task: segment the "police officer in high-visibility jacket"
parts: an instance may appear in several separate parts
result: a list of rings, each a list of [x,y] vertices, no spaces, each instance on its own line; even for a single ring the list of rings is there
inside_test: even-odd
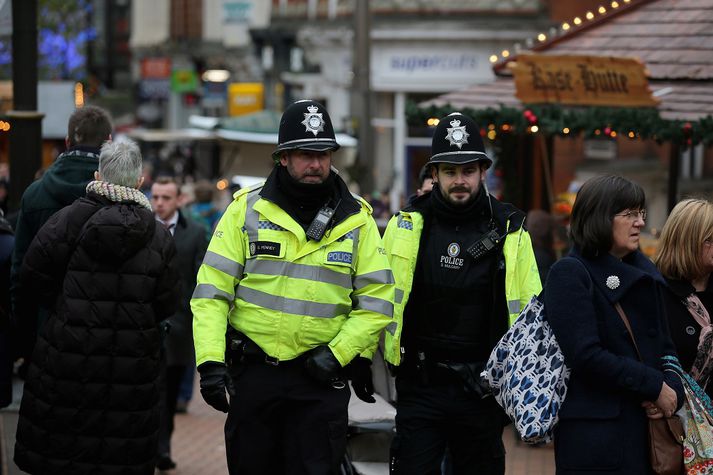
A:
[[[525,229],[525,214],[510,204],[500,202],[490,195],[485,187],[485,174],[492,161],[485,152],[479,129],[472,119],[462,114],[454,113],[442,119],[435,129],[429,163],[434,184],[432,191],[416,198],[388,223],[384,243],[396,280],[394,322],[386,328],[385,357],[395,370],[397,395],[396,436],[392,444],[392,472],[403,475],[440,473],[441,464],[448,447],[454,474],[502,475],[505,469],[502,436],[505,416],[478,378],[492,349],[525,304],[542,290],[529,235]]]
[[[277,164],[263,185],[238,191],[216,228],[199,272],[191,304],[194,315],[194,339],[202,395],[208,404],[228,414],[225,429],[228,464],[230,474],[326,474],[335,472],[346,448],[347,412],[350,391],[345,382],[347,366],[361,368],[351,372],[356,396],[373,402],[368,366],[382,329],[391,321],[393,311],[394,281],[370,207],[363,199],[351,194],[343,180],[331,169],[333,151],[339,149],[328,113],[320,103],[304,100],[288,106],[281,119],[278,146],[273,156]]]

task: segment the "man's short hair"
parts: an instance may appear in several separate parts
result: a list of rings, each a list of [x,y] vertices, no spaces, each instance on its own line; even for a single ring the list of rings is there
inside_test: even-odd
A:
[[[154,180],[153,184],[164,185],[172,184],[175,185],[177,192],[177,196],[181,194],[181,188],[178,182],[174,177],[166,175],[161,175]]]
[[[142,175],[142,158],[140,150],[136,143],[126,138],[122,138],[114,141],[106,142],[101,148],[99,160],[99,173],[104,181],[119,185],[133,188],[137,186],[139,180]]]
[[[422,188],[424,183],[426,179],[431,179],[432,177],[430,168],[429,164],[425,164],[421,169],[418,176],[418,188]]]
[[[68,123],[68,130],[67,135],[70,146],[84,145],[97,148],[101,147],[104,142],[108,140],[112,132],[112,124],[110,116],[104,109],[94,106],[89,105],[78,109],[70,116]]]

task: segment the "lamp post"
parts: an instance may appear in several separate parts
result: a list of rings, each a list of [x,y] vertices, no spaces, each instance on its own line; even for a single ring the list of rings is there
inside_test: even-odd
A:
[[[374,154],[371,105],[370,70],[370,19],[369,0],[355,0],[355,50],[353,66],[356,95],[357,100],[353,104],[357,107],[359,149],[358,158],[360,167],[364,170],[360,184],[362,195],[372,191],[374,187]]]
[[[37,170],[42,166],[42,147],[41,122],[44,115],[37,111],[37,87],[38,81],[37,56],[37,22],[38,0],[12,0],[12,50],[13,109],[6,114],[11,124],[9,147],[10,171],[9,209],[18,209],[23,192],[32,181]]]

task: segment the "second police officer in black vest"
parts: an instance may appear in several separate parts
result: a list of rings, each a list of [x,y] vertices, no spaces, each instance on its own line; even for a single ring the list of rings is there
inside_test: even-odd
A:
[[[485,175],[492,162],[485,152],[479,129],[471,118],[454,112],[440,121],[434,132],[430,164],[434,185],[432,191],[418,197],[389,222],[383,241],[396,281],[394,322],[386,328],[385,357],[396,370],[397,407],[396,434],[392,448],[392,468],[397,475],[438,474],[447,448],[450,453],[455,474],[504,474],[504,453],[502,434],[505,417],[493,397],[487,396],[479,383],[479,375],[493,347],[532,296],[540,293],[541,287],[530,239],[524,227],[525,214],[510,204],[502,203],[490,195],[485,188]]]

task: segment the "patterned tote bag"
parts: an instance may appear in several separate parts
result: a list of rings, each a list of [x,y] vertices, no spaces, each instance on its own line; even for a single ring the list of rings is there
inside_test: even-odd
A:
[[[685,470],[688,475],[713,475],[713,405],[709,397],[690,375],[682,369],[676,358],[668,356],[664,358],[664,369],[676,372],[681,378],[686,398],[682,407],[678,413],[684,424],[685,436],[683,453]]]
[[[486,365],[483,375],[490,387],[493,395],[513,422],[522,440],[530,444],[546,443],[552,440],[552,434],[558,419],[558,411],[565,399],[570,372],[564,363],[564,357],[545,316],[544,303],[537,297],[533,297],[522,311],[513,325],[505,334],[493,350]]]

